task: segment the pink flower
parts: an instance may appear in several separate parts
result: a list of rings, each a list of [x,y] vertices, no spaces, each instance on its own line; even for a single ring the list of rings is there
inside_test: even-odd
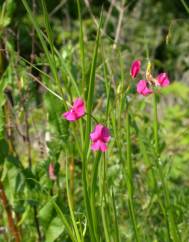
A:
[[[132,78],[135,78],[139,72],[141,67],[141,61],[140,60],[136,60],[132,63],[130,71],[130,76],[131,74]]]
[[[85,115],[85,107],[84,102],[81,98],[77,98],[74,102],[74,103],[71,109],[67,112],[66,112],[63,114],[64,118],[71,122],[78,120],[80,118]]]
[[[157,76],[156,81],[157,79],[157,84],[155,85],[159,86],[164,87],[168,86],[170,82],[168,77],[167,73],[161,73]]]
[[[94,151],[101,150],[99,151],[105,152],[107,149],[107,144],[109,141],[111,137],[110,136],[109,129],[102,125],[103,124],[100,124],[96,125],[96,126],[93,131],[90,135],[90,137],[92,141],[92,145],[91,149]]]
[[[52,163],[50,163],[48,168],[48,172],[50,180],[56,180],[57,178],[55,174],[54,168],[54,164]]]
[[[145,96],[149,95],[149,94],[153,93],[153,89],[152,91],[148,86],[148,82],[145,80],[140,80],[137,85],[137,92],[142,95]]]

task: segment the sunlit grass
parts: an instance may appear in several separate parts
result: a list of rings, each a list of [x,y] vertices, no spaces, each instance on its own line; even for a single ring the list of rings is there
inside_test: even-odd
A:
[[[82,11],[79,0],[77,0],[78,22],[78,33],[79,38],[74,50],[66,52],[65,56],[56,47],[45,0],[40,0],[43,19],[42,27],[32,10],[28,0],[22,0],[44,55],[38,56],[34,64],[20,56],[10,47],[9,66],[1,78],[0,87],[0,103],[2,107],[0,114],[1,149],[0,174],[0,197],[2,202],[0,220],[0,226],[5,227],[11,233],[0,236],[0,241],[15,239],[18,242],[43,241],[50,242],[54,241],[97,242],[119,242],[123,241],[152,242],[160,241],[171,242],[187,241],[189,237],[187,204],[188,200],[187,184],[180,180],[181,176],[174,177],[170,166],[171,160],[175,159],[175,154],[167,151],[171,140],[166,140],[166,132],[170,132],[174,119],[178,122],[183,110],[178,111],[177,117],[172,114],[172,120],[166,120],[166,110],[171,108],[163,100],[174,92],[178,94],[179,90],[174,90],[174,84],[166,85],[158,82],[158,77],[154,77],[157,70],[150,67],[154,64],[149,48],[145,46],[147,56],[136,56],[135,59],[140,59],[142,64],[135,74],[130,73],[131,65],[134,60],[128,54],[129,64],[125,66],[125,60],[127,56],[121,46],[117,45],[108,37],[103,32],[105,17],[102,8],[96,27],[94,40],[89,43],[85,38],[85,30],[82,18]],[[68,112],[77,112],[72,105],[79,98],[84,102],[85,114],[72,116],[71,122],[63,113]],[[91,138],[91,133],[98,123],[107,131],[96,140]],[[13,88],[13,96],[18,104],[10,106],[10,100],[3,93],[10,84]],[[138,81],[144,79],[148,93],[137,89]],[[15,56],[17,56],[18,70],[15,75],[19,85],[12,82],[15,71]],[[15,139],[9,122],[15,118],[14,126],[16,134]],[[185,90],[183,99],[188,97],[189,90],[181,85],[178,89]],[[39,87],[44,89],[40,92],[35,91],[34,83],[38,83]],[[98,150],[94,152],[94,142],[100,141],[102,146],[95,146]],[[39,106],[34,104],[39,95],[41,99]],[[31,68],[39,73],[36,77],[31,71]],[[40,137],[41,144],[35,142],[36,137]],[[2,194],[2,190],[7,194],[7,201]],[[172,149],[179,148],[174,143]],[[7,209],[10,202],[11,210]]]

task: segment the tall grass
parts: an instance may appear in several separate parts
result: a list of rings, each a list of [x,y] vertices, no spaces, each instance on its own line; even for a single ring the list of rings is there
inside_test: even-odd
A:
[[[109,50],[106,45],[106,38],[103,34],[103,8],[101,11],[96,30],[96,37],[92,44],[92,54],[88,56],[89,43],[84,39],[85,29],[83,28],[82,11],[79,0],[76,1],[79,21],[79,43],[77,47],[77,73],[75,74],[71,65],[63,57],[54,44],[54,38],[45,1],[40,0],[43,17],[43,30],[34,15],[27,0],[22,0],[23,5],[34,28],[45,56],[41,60],[49,69],[48,75],[32,63],[32,68],[39,71],[40,78],[37,82],[45,88],[44,101],[48,112],[47,123],[49,133],[52,125],[52,143],[48,143],[49,152],[43,165],[32,161],[32,166],[27,168],[17,153],[10,158],[9,150],[2,154],[2,159],[9,160],[16,168],[17,179],[14,185],[23,187],[22,197],[18,198],[15,191],[10,197],[12,203],[24,203],[24,212],[20,213],[22,217],[15,218],[15,222],[20,230],[21,241],[35,241],[36,235],[35,228],[42,232],[42,239],[38,235],[38,240],[50,242],[55,241],[93,242],[148,241],[171,241],[175,242],[184,241],[178,221],[181,220],[178,214],[180,210],[174,207],[174,197],[171,193],[167,165],[164,160],[161,136],[161,123],[158,117],[158,102],[161,98],[161,93],[155,93],[147,97],[139,97],[136,93],[136,80],[130,80],[129,66],[125,67],[121,48]],[[111,140],[108,144],[108,150],[103,154],[99,151],[95,152],[91,151],[90,134],[97,123],[102,123],[111,130]],[[68,110],[73,100],[78,97],[84,98],[86,109],[86,115],[76,122],[70,123],[63,119],[61,114]],[[60,164],[60,168],[54,169],[57,176],[57,181],[50,181],[47,173],[49,163]],[[1,179],[9,188],[7,175],[10,164],[5,162],[1,171]],[[109,52],[119,61],[116,63],[119,75],[114,75],[114,69],[109,62]],[[28,212],[32,206],[37,208],[35,217],[39,224],[33,225],[34,221]],[[5,88],[6,73],[0,84],[1,94]],[[25,234],[32,227],[30,240]],[[56,236],[59,228],[63,228],[61,233]],[[3,140],[2,147],[7,144]],[[145,111],[149,110],[149,117]],[[12,212],[17,215],[16,209]],[[20,182],[26,183],[26,187]],[[141,173],[140,167],[144,168]],[[24,63],[29,63],[26,59]]]

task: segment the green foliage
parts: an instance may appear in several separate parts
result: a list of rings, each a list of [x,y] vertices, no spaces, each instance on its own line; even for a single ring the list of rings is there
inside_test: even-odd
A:
[[[188,168],[189,152],[188,122],[189,118],[188,85],[189,61],[188,57],[189,37],[188,5],[186,0],[160,1],[151,0],[139,1],[97,1],[64,0],[60,1],[40,0],[26,1],[0,0],[0,179],[8,204],[4,206],[0,189],[0,241],[15,241],[14,234],[10,228],[8,207],[20,234],[22,242],[53,242],[72,241],[76,242],[93,241],[120,242],[125,241],[156,242],[187,242],[189,238],[188,220],[189,214]],[[136,93],[137,80],[145,78],[146,66],[149,59],[153,64],[153,75],[162,72],[168,72],[172,85],[161,90],[153,100],[153,94],[143,98]],[[97,123],[102,123],[110,129],[112,139],[108,144],[108,150],[105,154],[93,153],[90,147],[90,133]],[[63,113],[67,111],[78,96],[85,100],[86,115],[76,122],[69,122],[63,118]],[[142,63],[141,71],[136,80],[130,77],[130,67],[133,59],[140,59]],[[49,165],[53,165],[54,178],[51,173]]]
[[[1,139],[0,142],[1,151],[0,156],[0,160],[2,164],[3,162],[6,158],[8,155],[8,145],[6,141],[7,140]]]
[[[63,233],[64,229],[62,225],[61,220],[59,218],[55,217],[56,218],[53,218],[47,230],[45,235],[46,237],[46,241],[48,242],[52,242],[54,241]]]

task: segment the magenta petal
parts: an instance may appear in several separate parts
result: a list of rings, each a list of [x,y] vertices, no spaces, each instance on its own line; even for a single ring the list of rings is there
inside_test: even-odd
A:
[[[103,127],[103,126],[104,125],[98,124],[90,135],[91,140],[95,142],[96,141],[101,138]]]
[[[157,85],[162,86],[160,87],[165,87],[169,85],[170,83],[167,73],[160,73],[157,77]]]
[[[149,87],[148,89],[147,82],[146,80],[140,80],[137,85],[137,92],[142,95],[145,96],[150,94],[153,93],[153,89],[152,91]]]
[[[144,96],[146,96],[154,92],[150,89],[149,88],[145,88],[141,94]]]
[[[80,106],[82,107],[77,107],[77,109],[74,109],[75,112],[78,118],[79,118],[85,115],[85,110],[84,106]]]
[[[165,87],[169,85],[170,83],[169,79],[167,78],[166,78],[163,83],[162,86]]]
[[[107,149],[107,145],[103,142],[99,140],[95,142],[94,142],[91,147],[92,150],[95,151],[99,150],[100,151],[105,152]]]
[[[148,83],[144,80],[140,80],[137,85],[137,92],[140,94],[142,94],[143,90],[146,88],[147,84]]]
[[[109,129],[105,127],[103,127],[102,134],[103,141],[106,143],[110,140],[111,136],[110,135]]]
[[[84,102],[81,98],[77,98],[74,102],[73,107],[74,109],[79,107],[84,106]]]
[[[136,60],[132,63],[130,73],[133,79],[134,78],[135,78],[139,72],[141,67],[141,61],[140,60]]]
[[[57,178],[55,174],[54,165],[55,164],[51,163],[49,165],[48,171],[50,180],[51,179],[52,180],[56,180]]]
[[[84,102],[81,98],[77,98],[74,102],[73,107],[70,109],[71,110],[63,114],[64,118],[71,122],[75,121],[81,117],[84,116],[85,112],[85,107]]]
[[[105,144],[109,142],[107,141],[109,141],[111,137],[110,136],[109,129],[102,125],[103,124],[98,124],[90,135],[90,137],[93,142],[91,148],[91,149],[95,151],[98,150],[102,152],[105,152],[107,149],[107,145]]]
[[[96,151],[100,149],[99,141],[95,141],[97,142],[92,143],[91,149],[94,151]]]
[[[63,114],[64,118],[71,122],[75,121],[76,119],[77,121],[77,116],[76,116],[74,111],[72,110],[67,112],[66,112]]]
[[[100,150],[103,152],[107,151],[107,147],[106,143],[102,142],[100,144]]]
[[[73,109],[77,117],[78,118],[82,117],[85,113],[85,110],[84,101],[80,98],[76,99],[74,102]]]

